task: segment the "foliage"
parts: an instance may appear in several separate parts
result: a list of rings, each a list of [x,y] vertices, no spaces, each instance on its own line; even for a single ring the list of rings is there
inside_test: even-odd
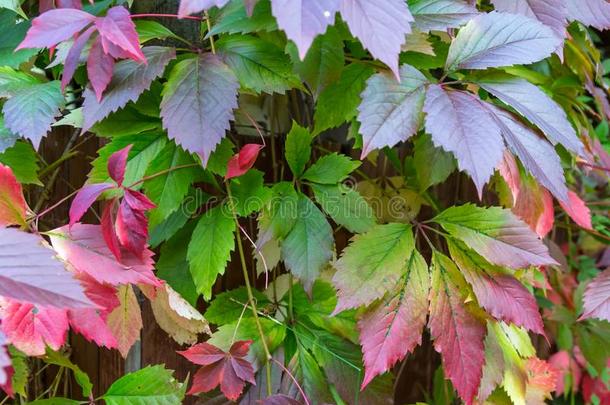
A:
[[[475,404],[610,403],[610,232],[608,214],[610,103],[608,98],[610,63],[603,57],[605,30],[610,28],[610,2],[593,0],[180,0],[176,15],[134,14],[129,1],[40,0],[37,10],[19,1],[0,1],[0,388],[10,397],[31,403],[78,403],[81,398],[113,404],[180,404],[186,395],[262,404],[390,404],[406,380],[411,357],[432,347],[441,360],[427,356],[425,389],[415,399],[432,404]],[[179,381],[164,365],[151,365],[118,378],[104,394],[70,358],[69,331],[127,358],[145,327],[142,309],[149,307],[161,329],[185,349],[177,353],[200,367],[189,381]],[[85,184],[72,184],[74,192],[51,202],[63,164],[79,157],[84,140],[102,139]],[[166,17],[192,21],[201,35],[184,38],[154,19]],[[73,130],[60,157],[48,152],[61,126]],[[57,370],[51,386],[42,390],[30,383],[50,364]],[[70,374],[80,388],[76,399],[59,386]],[[60,222],[49,215],[69,200],[68,218]]]

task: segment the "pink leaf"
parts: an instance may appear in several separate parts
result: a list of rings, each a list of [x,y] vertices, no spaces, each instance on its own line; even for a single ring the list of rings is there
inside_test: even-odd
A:
[[[69,8],[82,9],[82,4],[81,0],[39,0],[39,12],[42,13],[46,11],[50,10],[54,8]]]
[[[604,319],[610,322],[610,270],[605,270],[605,271],[596,276],[587,286],[584,295],[584,310],[581,319],[592,318]]]
[[[461,271],[464,277],[472,287],[480,305],[488,311],[494,318],[522,326],[536,333],[544,335],[544,325],[535,298],[517,279],[512,276],[500,273],[473,251],[464,249],[453,243],[448,243],[451,256]]]
[[[38,305],[62,308],[74,308],[91,307],[92,303],[85,295],[81,286],[65,268],[64,264],[55,258],[55,252],[45,246],[46,242],[39,236],[23,232],[13,228],[0,228],[0,295],[14,300],[25,301]]]
[[[472,404],[481,380],[484,361],[484,340],[486,329],[484,325],[466,309],[458,286],[454,284],[453,279],[447,272],[457,273],[458,271],[450,259],[439,253],[435,253],[433,259],[433,269],[429,326],[435,349],[441,354],[443,366],[446,376],[451,380],[459,395],[468,405]]]
[[[153,253],[145,247],[140,258],[126,251],[122,252],[123,261],[119,263],[106,244],[102,236],[101,225],[88,225],[77,223],[69,230],[65,226],[52,231],[51,241],[59,257],[71,264],[79,272],[83,272],[88,274],[99,282],[113,285],[126,284],[145,284],[159,287],[161,283],[153,273],[154,263],[152,259]]]
[[[255,144],[245,144],[238,153],[229,160],[227,167],[227,171],[225,179],[229,179],[241,176],[247,172],[255,163],[259,153],[264,147],[263,145]]]
[[[551,366],[558,372],[555,385],[555,391],[557,395],[561,395],[566,392],[577,392],[582,378],[582,372],[580,367],[567,351],[559,351],[551,356],[548,361]],[[571,381],[571,386],[566,391],[565,382],[567,381]],[[567,377],[571,378],[568,380]]]
[[[33,19],[31,28],[29,29],[25,38],[19,45],[16,50],[27,48],[49,48],[54,46],[61,42],[69,39],[95,20],[94,16],[86,12],[75,9],[52,9]]]
[[[135,342],[140,339],[140,332],[143,326],[140,307],[134,291],[131,285],[121,285],[118,290],[117,295],[121,304],[113,310],[108,316],[107,323],[112,335],[117,339],[117,348],[123,357],[127,357],[129,351]]]
[[[426,321],[428,306],[429,276],[426,263],[419,253],[414,252],[407,265],[408,273],[406,284],[395,294],[385,298],[367,311],[359,321],[360,339],[364,355],[364,362],[366,370],[362,385],[363,389],[375,376],[389,370],[396,362],[401,360],[418,345],[421,344],[421,337]]]
[[[14,395],[11,382],[13,371],[11,359],[7,349],[7,343],[6,338],[0,330],[0,389],[4,390],[10,397]]]
[[[125,192],[124,198],[128,205],[134,210],[147,211],[156,208],[156,205],[144,194],[138,191],[127,189]]]
[[[114,66],[114,60],[112,56],[104,52],[100,37],[97,37],[93,43],[90,50],[87,63],[87,69],[89,80],[98,100],[101,100],[104,91],[110,82],[112,77]]]
[[[551,394],[555,389],[558,372],[546,361],[534,357],[527,360],[526,367],[528,377],[526,395],[526,403],[529,405],[542,405],[546,404],[546,400],[551,398]]]
[[[27,205],[23,195],[22,185],[17,180],[11,168],[0,163],[0,226],[15,225],[25,225],[25,222]]]
[[[194,395],[204,392],[208,392],[220,385],[220,389],[229,400],[237,400],[243,391],[246,381],[255,385],[254,374],[254,370],[252,366],[246,359],[252,341],[236,341],[227,353],[208,343],[201,343],[194,346],[185,351],[178,352],[190,361],[203,366],[195,374],[189,394]]]
[[[40,356],[45,354],[47,345],[54,350],[60,349],[65,342],[69,326],[68,324],[67,311],[62,309],[38,307],[29,303],[22,303],[15,301],[8,301],[6,307],[2,308],[2,329],[11,343],[19,350],[30,356]]]
[[[223,7],[230,0],[181,0],[178,13],[179,17],[182,18],[192,14],[199,13],[208,9],[214,6],[219,7]]]
[[[61,81],[62,91],[64,91],[66,86],[68,85],[72,78],[78,66],[80,58],[81,53],[89,39],[94,32],[96,27],[90,27],[76,38],[66,57],[64,64],[64,68]]]
[[[98,184],[85,185],[77,194],[73,201],[69,211],[70,225],[71,226],[78,222],[91,206],[104,191],[114,188],[114,185],[109,183],[100,183]]]
[[[114,224],[115,222],[114,213],[114,209],[117,201],[116,199],[109,203],[108,203],[104,209],[101,220],[101,228],[102,234],[107,246],[112,253],[119,262],[121,261],[121,252],[120,243],[117,236]]]
[[[98,29],[100,35],[109,42],[119,47],[128,53],[133,60],[140,62],[146,63],[146,58],[140,48],[138,36],[133,22],[130,17],[129,11],[125,8],[121,6],[117,6],[108,10],[106,17],[97,18],[95,24]],[[105,48],[106,53],[110,53],[108,48]]]
[[[111,178],[116,181],[119,186],[123,186],[122,185],[124,178],[126,168],[127,160],[129,153],[133,145],[128,145],[128,146],[114,153],[109,157],[107,165],[108,171]]]
[[[575,193],[572,191],[568,191],[568,201],[564,203],[565,202],[560,201],[560,204],[567,214],[571,217],[574,222],[584,229],[589,230],[593,230],[590,211],[583,200]]]

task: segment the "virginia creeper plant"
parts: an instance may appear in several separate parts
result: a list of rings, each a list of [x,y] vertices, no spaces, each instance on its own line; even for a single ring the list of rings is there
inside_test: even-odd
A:
[[[130,1],[41,0],[34,6],[16,1],[0,1],[0,386],[6,395],[3,402],[36,403],[179,404],[199,396],[202,403],[281,404],[404,404],[397,394],[421,345],[432,345],[441,361],[429,360],[431,386],[419,389],[419,400],[431,404],[475,404],[610,403],[610,276],[609,181],[610,60],[604,59],[604,30],[610,29],[610,2],[597,0],[180,0],[174,14],[134,13]],[[128,357],[143,328],[139,299],[149,300],[157,323],[183,348],[179,354],[201,368],[181,382],[164,365],[151,365],[123,376],[102,393],[70,358],[69,332]],[[92,139],[100,141],[85,184],[72,184],[73,193],[50,199],[62,164],[82,156],[78,146]],[[56,127],[72,127],[63,155],[51,161],[42,147]],[[199,35],[184,38],[160,22],[197,24]],[[59,370],[50,387],[34,387],[37,374],[50,364]],[[69,206],[69,217],[59,224],[49,219],[56,209]],[[222,280],[232,274],[242,281],[240,288],[222,289]],[[73,376],[83,395],[68,399],[67,382]]]

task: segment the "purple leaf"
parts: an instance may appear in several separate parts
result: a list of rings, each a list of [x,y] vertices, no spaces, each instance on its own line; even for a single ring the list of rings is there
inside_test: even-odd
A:
[[[0,331],[0,389],[2,389],[10,396],[12,396],[12,387],[11,383],[12,371],[12,362],[7,347],[8,343],[5,335]]]
[[[425,86],[428,82],[425,76],[415,68],[405,64],[400,67],[400,82],[396,81],[394,77],[386,73],[379,73],[370,78],[367,82],[367,86],[362,95],[362,102],[358,109],[359,111],[358,119],[361,124],[360,131],[363,137],[362,158],[375,149],[380,149],[386,146],[391,147],[401,141],[405,141],[418,131],[423,120],[422,110],[425,97]]]
[[[494,114],[508,147],[514,154],[518,156],[524,166],[536,179],[541,185],[545,187],[560,201],[567,201],[568,195],[568,190],[566,185],[560,158],[553,147],[549,143],[530,128],[522,123],[512,114],[492,105],[487,106]]]
[[[116,152],[112,153],[108,160],[107,166],[110,177],[121,187],[124,179],[128,156],[133,144],[127,146]]]
[[[109,9],[105,17],[97,18],[95,23],[100,35],[105,40],[119,47],[129,54],[132,59],[138,62],[146,63],[146,58],[140,47],[138,36],[133,22],[130,17],[129,11],[125,8],[121,6],[116,6]],[[101,43],[106,46],[103,50],[107,53],[111,53],[105,42]]]
[[[594,27],[598,29],[603,30],[610,28],[610,3],[605,0],[565,0],[568,13],[568,18],[570,21],[575,20],[579,21],[586,25]]]
[[[503,274],[501,270],[489,264],[472,250],[467,249],[448,241],[450,254],[452,258],[461,271],[463,276],[472,287],[478,302],[485,309],[495,318],[502,321],[510,322],[544,336],[544,325],[534,296],[525,288],[521,282],[511,275]]]
[[[514,14],[520,14],[538,20],[551,28],[559,38],[565,38],[567,34],[566,28],[567,22],[567,9],[564,0],[491,0],[496,10]]]
[[[56,116],[60,115],[60,110],[63,106],[65,101],[64,97],[61,92],[61,85],[59,81],[51,81],[49,82],[32,85],[20,91],[4,103],[3,109],[5,125],[10,131],[31,140],[35,148],[38,149],[41,140],[51,128]]]
[[[38,236],[26,233],[13,228],[0,228],[0,295],[8,298],[38,305],[62,308],[75,308],[92,307],[93,305],[85,295],[83,289],[80,285],[65,268],[63,264],[55,258],[55,252],[44,246],[46,242]]]
[[[175,56],[175,50],[171,48],[159,47],[143,47],[143,52],[149,63],[141,64],[132,60],[119,61],[114,68],[114,74],[102,100],[98,101],[93,91],[87,87],[84,93],[85,100],[83,106],[84,121],[82,131],[87,131],[97,122],[126,105],[130,101],[136,101],[141,94],[149,87],[154,79],[162,75],[166,66]]]
[[[81,53],[92,34],[94,33],[95,29],[94,27],[90,27],[85,31],[81,34],[78,37],[74,42],[67,55],[64,64],[64,68],[61,81],[62,91],[64,91],[66,86],[68,85],[72,78],[78,66],[80,58]]]
[[[583,145],[569,121],[565,111],[552,99],[536,86],[523,79],[506,75],[494,75],[485,77],[477,82],[483,88],[513,108],[541,129],[553,144],[560,143],[567,149],[579,154],[583,152]]]
[[[28,31],[24,40],[15,50],[26,48],[49,48],[54,46],[61,42],[69,39],[95,20],[94,16],[86,12],[75,9],[56,9],[48,11],[33,19],[32,26]]]
[[[415,26],[420,30],[425,32],[435,30],[445,31],[449,28],[457,28],[464,24],[477,15],[478,12],[475,6],[460,0],[416,0],[409,2],[409,8],[415,19]]]
[[[610,270],[606,270],[595,277],[587,286],[584,295],[584,310],[581,319],[592,318],[602,319],[610,322]]]
[[[316,36],[324,33],[329,25],[333,24],[335,20],[335,14],[339,9],[341,0],[272,0],[272,11],[277,20],[279,27],[284,30],[289,40],[294,41],[297,46],[300,58],[304,59],[307,52]]]
[[[469,22],[465,27],[460,30],[450,47],[446,63],[446,69],[450,71],[460,69],[482,69],[532,63],[543,59],[551,55],[563,41],[548,27],[536,20],[520,15],[504,13],[492,12],[490,13],[483,13]]]
[[[225,136],[226,132],[230,127],[230,122],[233,118],[233,111],[237,106],[237,91],[239,87],[239,83],[233,72],[214,54],[202,54],[201,56],[184,60],[178,63],[172,71],[163,91],[163,98],[161,104],[161,114],[164,128],[167,129],[169,138],[174,140],[187,151],[199,154],[205,167],[210,155]]]
[[[346,22],[352,34],[361,41],[363,45],[373,56],[389,66],[397,78],[399,78],[399,63],[398,58],[402,45],[406,40],[406,35],[411,32],[410,23],[414,20],[404,0],[381,0],[377,1],[363,0],[342,0],[340,11],[342,17]]]
[[[100,37],[97,37],[93,43],[90,50],[87,63],[87,71],[90,82],[98,100],[101,100],[104,92],[111,80],[114,67],[114,58],[104,52]]]
[[[556,265],[557,263],[550,255],[548,249],[526,223],[517,218],[512,212],[498,207],[482,208],[470,204],[448,208],[433,219],[438,223],[453,237],[461,240],[467,245],[490,262],[497,265],[518,269],[531,266]]]
[[[109,183],[101,183],[95,184],[86,185],[78,192],[71,205],[69,215],[70,220],[69,223],[70,227],[80,220],[85,213],[103,192],[108,190],[114,188],[114,185]]]
[[[399,290],[393,294],[385,298],[367,310],[358,323],[360,334],[360,340],[363,350],[363,357],[366,370],[362,385],[363,389],[375,376],[388,370],[421,343],[423,329],[426,323],[428,308],[429,278],[427,265],[424,259],[417,251],[413,251],[406,267],[407,274],[405,282],[399,284]]]
[[[494,172],[503,155],[504,147],[499,127],[481,100],[469,93],[458,91],[448,91],[438,85],[432,85],[427,91],[424,109],[426,116],[425,124],[427,132],[431,134],[434,144],[455,155],[460,169],[468,173],[473,179],[480,196],[482,194],[483,187]]]
[[[178,14],[180,18],[186,17],[186,16],[204,11],[214,6],[218,7],[222,7],[227,4],[229,0],[181,0],[180,3]]]

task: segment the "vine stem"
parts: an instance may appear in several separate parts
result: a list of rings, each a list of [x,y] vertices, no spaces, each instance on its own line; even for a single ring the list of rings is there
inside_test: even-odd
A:
[[[272,357],[268,348],[258,314],[256,304],[249,279],[249,277],[243,245],[239,231],[237,234],[237,240],[238,250],[240,257],[241,265],[249,302],[258,331],[266,358],[265,362],[267,381],[267,392],[268,396],[272,396],[271,373],[271,363]],[[226,188],[230,207],[233,218],[238,230],[240,227],[239,222],[233,199],[229,182],[225,181]]]
[[[208,33],[211,32],[211,25],[209,16],[207,11],[205,11],[205,19],[207,27]],[[210,40],[211,50],[213,54],[216,54],[215,44],[213,35],[210,35]]]
[[[181,17],[176,14],[167,14],[146,13],[142,14],[133,14],[129,17],[134,18],[146,18],[150,17],[155,18],[167,18],[188,19],[200,21],[203,21],[205,18],[194,16],[187,16]]]
[[[190,164],[175,166],[161,171],[145,177],[135,182],[126,188],[132,188],[147,181],[163,175],[171,172],[174,171],[187,168],[196,167],[200,166],[199,164],[196,163]]]

